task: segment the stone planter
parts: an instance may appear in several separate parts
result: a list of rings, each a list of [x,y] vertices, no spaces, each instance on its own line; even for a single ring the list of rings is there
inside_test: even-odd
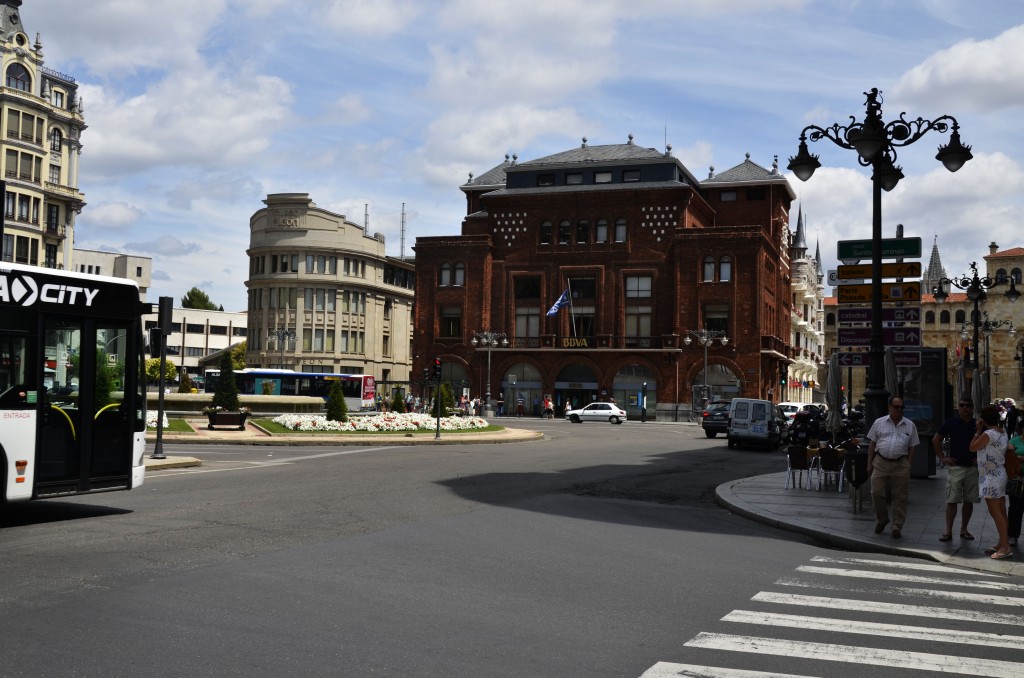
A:
[[[245,421],[249,414],[238,412],[212,412],[207,414],[209,423],[207,428],[212,430],[216,427],[222,426],[227,427],[233,427],[240,431],[245,429]]]

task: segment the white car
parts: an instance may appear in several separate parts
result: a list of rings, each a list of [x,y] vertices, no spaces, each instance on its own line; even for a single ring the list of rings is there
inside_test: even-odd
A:
[[[626,420],[627,416],[627,412],[613,403],[599,402],[593,402],[582,408],[578,409],[567,410],[565,414],[566,419],[574,423],[581,423],[585,421],[606,421],[612,424],[620,424]]]

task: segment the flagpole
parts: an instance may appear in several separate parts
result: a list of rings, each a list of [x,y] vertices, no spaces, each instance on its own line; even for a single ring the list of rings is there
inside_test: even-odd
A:
[[[572,301],[571,284],[571,279],[567,277],[567,289],[569,293],[569,301],[571,320],[572,336],[575,337],[577,336],[577,332],[575,323],[574,306]]]

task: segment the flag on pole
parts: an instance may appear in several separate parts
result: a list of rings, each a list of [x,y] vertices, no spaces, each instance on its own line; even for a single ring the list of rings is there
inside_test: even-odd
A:
[[[550,316],[557,315],[558,311],[564,306],[568,305],[570,303],[569,292],[568,287],[545,315]]]

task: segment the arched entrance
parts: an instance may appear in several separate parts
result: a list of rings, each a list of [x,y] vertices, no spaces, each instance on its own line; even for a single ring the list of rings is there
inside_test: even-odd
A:
[[[656,411],[657,403],[657,374],[645,366],[638,364],[623,366],[616,375],[613,381],[613,396],[617,404],[627,411],[629,418],[641,418],[643,386],[646,382],[646,414],[647,418],[653,419]]]
[[[723,364],[713,363],[706,366],[707,378],[705,382],[705,369],[701,369],[695,376],[693,382],[693,403],[702,407],[705,400],[731,399],[740,395],[741,387],[741,378],[731,368]],[[705,392],[705,383],[708,388]]]
[[[500,388],[505,400],[505,408],[507,416],[518,416],[522,407],[522,416],[540,416],[540,405],[543,394],[542,389],[543,385],[541,375],[536,366],[525,362],[512,365],[501,378]],[[497,399],[497,394],[493,395]]]
[[[567,405],[570,409],[581,407],[600,399],[598,392],[598,380],[592,368],[584,364],[574,363],[564,367],[556,376],[554,397],[556,416],[563,416]]]

